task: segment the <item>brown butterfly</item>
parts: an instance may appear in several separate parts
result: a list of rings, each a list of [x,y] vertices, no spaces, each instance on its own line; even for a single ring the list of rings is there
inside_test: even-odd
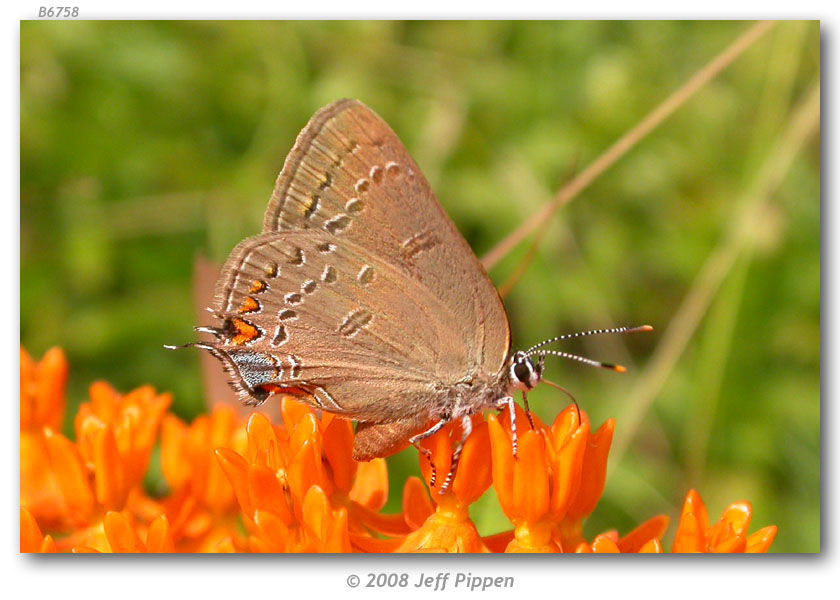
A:
[[[388,124],[359,101],[344,99],[319,110],[301,132],[279,176],[264,218],[263,233],[239,243],[226,261],[217,284],[212,312],[220,325],[195,329],[214,335],[214,342],[187,344],[209,351],[221,361],[244,404],[259,405],[275,394],[293,395],[315,408],[357,421],[353,458],[363,460],[390,455],[411,443],[430,456],[418,443],[455,419],[460,421],[463,433],[440,493],[451,484],[463,443],[471,433],[471,415],[489,409],[509,408],[516,448],[513,390],[521,390],[527,411],[527,394],[541,379],[546,354],[558,355],[618,371],[623,368],[556,351],[538,350],[548,343],[571,336],[561,336],[510,355],[510,329],[502,301],[473,252],[436,199],[422,173]],[[585,332],[578,335],[645,330],[647,326]]]

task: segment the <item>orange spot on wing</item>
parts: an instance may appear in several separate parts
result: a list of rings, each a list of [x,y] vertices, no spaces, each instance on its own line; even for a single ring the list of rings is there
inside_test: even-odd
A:
[[[247,313],[257,311],[260,309],[260,304],[254,297],[249,296],[244,298],[239,310],[240,310],[240,313]]]
[[[240,345],[253,340],[259,337],[260,333],[258,328],[252,324],[242,319],[234,318],[232,321],[233,327],[237,333],[233,338],[232,343],[235,345]]]
[[[254,280],[251,285],[250,290],[249,288],[249,293],[253,294],[262,292],[267,289],[267,285],[264,281],[260,280]]]

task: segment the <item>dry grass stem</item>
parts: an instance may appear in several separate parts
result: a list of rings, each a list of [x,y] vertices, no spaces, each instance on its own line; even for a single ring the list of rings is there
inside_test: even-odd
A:
[[[816,82],[795,111],[781,136],[757,175],[754,183],[737,204],[731,228],[715,249],[709,255],[675,315],[665,330],[648,366],[625,401],[625,411],[616,418],[623,425],[613,444],[613,466],[618,464],[655,398],[670,376],[677,362],[694,334],[721,284],[742,252],[753,242],[762,222],[761,215],[767,203],[784,179],[793,160],[807,139],[819,129],[820,117],[820,85]]]
[[[570,201],[649,133],[696,93],[701,88],[737,58],[765,33],[776,24],[772,21],[761,21],[752,26],[728,47],[698,71],[682,86],[667,98],[643,119],[584,169],[579,175],[558,191],[553,199],[489,251],[481,260],[485,269],[490,270],[506,255],[543,222],[551,218],[558,209]]]

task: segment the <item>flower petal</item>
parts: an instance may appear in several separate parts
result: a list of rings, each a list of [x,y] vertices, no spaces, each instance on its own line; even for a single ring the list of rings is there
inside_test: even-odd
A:
[[[312,412],[309,407],[289,396],[284,396],[281,402],[281,411],[284,425],[288,431],[292,431],[303,417]]]
[[[568,509],[566,518],[574,520],[583,518],[591,513],[600,498],[604,487],[606,475],[607,459],[613,436],[615,425],[615,419],[608,419],[590,438],[584,453],[582,472],[586,474],[582,479],[576,498]]]
[[[218,553],[236,553],[237,551],[230,537],[226,537],[219,542],[217,544],[213,549],[213,552]]]
[[[653,539],[658,540],[663,536],[667,528],[670,519],[664,515],[659,515],[644,522],[619,540],[617,544],[622,553],[632,553],[641,552],[641,548]]]
[[[565,517],[570,506],[576,497],[580,488],[587,442],[590,436],[588,422],[576,429],[555,454],[552,461],[551,481],[552,485],[550,508],[552,519],[561,520]]]
[[[192,473],[190,468],[189,462],[184,460],[184,448],[186,441],[188,428],[186,424],[173,414],[169,414],[162,420],[161,433],[161,469],[164,477],[169,486],[176,489],[180,488],[186,484]]]
[[[247,434],[232,407],[226,405],[218,404],[214,407],[210,422],[209,440],[204,440],[194,450],[193,471],[206,469],[206,479],[203,501],[216,512],[221,513],[229,512],[235,502],[232,488],[219,464],[212,455],[212,449],[219,447],[227,447],[247,453]]]
[[[108,423],[113,423],[116,419],[116,413],[120,398],[120,396],[112,386],[102,381],[98,381],[91,384],[89,388],[90,405],[86,407],[91,413],[95,415],[101,420]],[[86,416],[81,406],[78,415],[80,417]]]
[[[348,512],[346,508],[342,507],[334,512],[333,517],[329,525],[326,539],[322,549],[323,552],[336,553],[346,553],[351,551],[351,546],[348,525]]]
[[[353,526],[354,534],[363,531],[372,530],[387,536],[400,537],[404,536],[412,530],[406,522],[403,513],[393,514],[381,514],[353,501],[351,501],[348,507],[348,515],[349,523]]]
[[[95,485],[97,501],[107,510],[123,510],[128,491],[125,482],[125,473],[123,469],[112,429],[107,426],[102,426],[94,437],[94,463]]]
[[[279,468],[281,464],[277,435],[274,427],[265,415],[255,411],[250,416],[247,422],[246,429],[248,441],[248,462],[252,464],[261,464],[273,469]]]
[[[286,493],[276,475],[267,467],[260,465],[252,465],[248,470],[247,476],[249,495],[253,509],[271,512],[288,525],[292,522],[292,517],[286,497]]]
[[[487,420],[491,444],[491,460],[493,480],[493,484],[501,507],[509,519],[513,519],[519,515],[514,500],[514,461],[511,438],[507,430],[500,422],[496,415],[489,413]]]
[[[84,522],[91,513],[94,505],[94,496],[89,484],[87,470],[75,445],[60,434],[54,432],[48,428],[44,428],[45,440],[52,469],[56,475],[63,498],[67,505],[67,513],[69,517],[78,522]]]
[[[422,482],[416,477],[409,477],[406,481],[403,490],[403,496],[402,505],[404,518],[409,527],[414,530],[420,528],[434,511],[434,507]]]
[[[698,492],[692,489],[687,494],[676,533],[672,549],[673,553],[706,552],[706,532],[708,528],[708,518],[705,506]]]
[[[349,493],[349,498],[374,511],[380,510],[386,504],[388,493],[388,473],[386,460],[382,458],[377,458],[367,462],[357,463],[356,475]]]
[[[290,545],[294,543],[293,537],[290,530],[282,520],[271,512],[258,510],[253,513],[253,521],[259,531],[259,543],[255,543],[255,538],[249,538],[249,544],[253,551],[268,552],[286,552]],[[254,549],[255,544],[259,549]]]
[[[593,553],[619,553],[620,551],[615,541],[610,536],[602,534],[597,536],[593,541],[592,548]]]
[[[145,547],[136,534],[131,524],[125,516],[118,512],[111,511],[106,514],[104,521],[104,531],[112,552],[117,553],[130,553],[145,552]]]
[[[296,507],[302,501],[311,487],[326,483],[323,473],[322,459],[320,453],[316,451],[314,443],[310,440],[306,440],[292,458],[288,468],[288,480],[291,492],[296,501]]]
[[[562,448],[581,427],[588,424],[584,422],[578,409],[573,403],[559,413],[552,424],[550,428],[552,440],[554,447],[558,449]]]
[[[490,485],[492,480],[491,462],[487,459],[490,454],[489,434],[487,425],[480,414],[473,417],[473,428],[463,447],[457,472],[451,488],[461,504],[466,505],[471,504],[481,497]]]
[[[322,444],[322,439],[319,425],[317,420],[312,413],[308,413],[302,417],[291,431],[290,438],[290,447],[292,453],[296,452],[306,443],[312,444],[318,448],[318,454],[320,454],[320,448]]]
[[[218,448],[215,453],[221,467],[228,478],[234,490],[235,495],[242,511],[243,515],[252,515],[254,511],[253,505],[251,502],[248,481],[248,464],[245,459],[232,450],[225,448]]]
[[[62,424],[65,402],[65,393],[68,368],[66,358],[62,350],[58,348],[50,348],[36,365],[25,350],[21,347],[20,352],[21,395],[20,410],[20,430],[37,430],[46,425],[57,430]]]
[[[356,474],[357,462],[353,460],[352,455],[354,435],[351,422],[344,419],[333,419],[325,428],[322,435],[323,443],[323,452],[331,468],[334,482],[337,488],[345,493],[350,491]]]
[[[716,553],[744,553],[746,549],[746,538],[741,535],[732,535],[713,547],[713,551]]]
[[[43,552],[42,545],[45,541],[45,537],[42,533],[35,519],[25,507],[20,507],[20,552],[25,553],[32,553]]]
[[[527,522],[536,522],[548,511],[549,501],[548,466],[546,462],[546,451],[544,437],[536,431],[527,431],[519,437],[519,447],[518,456],[514,466],[513,492],[515,505],[518,515]]]
[[[314,484],[307,492],[303,500],[302,513],[302,521],[317,538],[323,542],[327,537],[327,529],[331,516],[331,512],[329,502],[322,489]]]
[[[659,539],[653,538],[646,542],[639,548],[638,553],[663,553],[663,548],[661,543]]]
[[[174,544],[170,532],[169,523],[165,515],[159,515],[149,526],[147,535],[146,548],[148,552],[155,553],[170,553],[174,552]]]
[[[766,553],[774,540],[778,530],[777,526],[768,526],[758,530],[749,536],[747,539],[745,553]]]
[[[746,501],[740,501],[732,504],[727,507],[722,514],[721,521],[726,522],[730,524],[734,533],[738,535],[746,536],[751,518],[752,512],[752,507],[750,503]]]
[[[449,472],[453,451],[453,445],[450,436],[456,423],[452,422],[445,426],[437,433],[421,441],[420,445],[431,452],[431,460],[427,459],[423,453],[418,453],[421,472],[425,481],[430,489],[439,490]],[[436,478],[434,488],[431,484],[432,466],[434,464]],[[436,492],[434,501],[438,500]],[[447,492],[451,494],[451,486]]]

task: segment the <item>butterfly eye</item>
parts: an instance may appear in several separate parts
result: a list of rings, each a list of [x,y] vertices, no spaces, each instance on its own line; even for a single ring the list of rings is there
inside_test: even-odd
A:
[[[532,369],[528,360],[524,359],[523,361],[519,361],[514,364],[514,374],[517,380],[529,387],[531,387],[530,378],[531,380]]]

